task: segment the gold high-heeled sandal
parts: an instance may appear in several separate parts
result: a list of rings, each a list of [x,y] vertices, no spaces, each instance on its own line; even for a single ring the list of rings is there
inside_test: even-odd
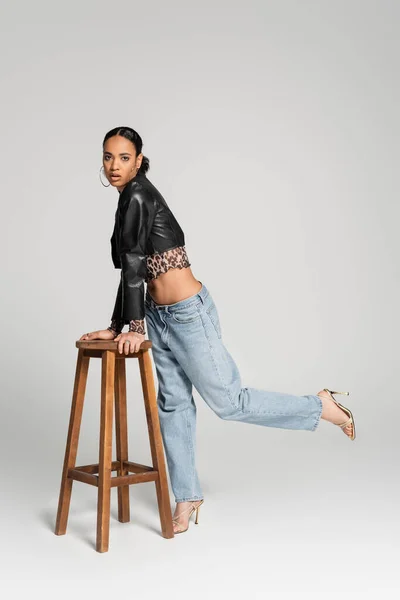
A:
[[[324,391],[328,392],[331,398],[349,417],[347,421],[341,424],[337,424],[344,430],[345,426],[352,425],[352,436],[348,436],[346,433],[344,434],[352,440],[354,440],[356,436],[354,418],[352,412],[341,404],[334,398],[332,394],[340,394],[349,395],[349,392],[334,391],[324,388]]]
[[[179,513],[178,517],[179,517],[189,511],[190,511],[190,513],[188,519],[188,526],[186,529],[179,531],[175,531],[174,534],[186,532],[188,530],[190,518],[194,511],[196,511],[196,517],[195,524],[198,524],[198,514],[200,506],[204,503],[204,499],[196,506],[192,505],[192,506],[185,510],[180,513]],[[177,519],[172,519],[173,523],[174,523],[179,526],[181,525]]]

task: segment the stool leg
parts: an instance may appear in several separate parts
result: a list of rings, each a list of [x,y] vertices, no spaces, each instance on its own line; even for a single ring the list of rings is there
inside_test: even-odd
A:
[[[76,466],[76,460],[83,407],[90,358],[84,355],[84,349],[79,349],[78,354],[76,368],[73,394],[71,407],[68,433],[64,461],[60,490],[57,516],[56,520],[55,531],[55,535],[62,535],[66,533],[72,489],[73,479],[68,478],[68,471]]]
[[[128,460],[128,437],[127,414],[126,381],[126,363],[125,358],[120,358],[116,360],[115,371],[115,411],[116,433],[116,446],[117,460],[120,464],[116,474],[119,476],[129,475],[129,470],[123,467],[123,462]],[[118,486],[118,520],[123,523],[130,522],[129,484],[123,486]]]
[[[111,351],[103,351],[102,356],[101,399],[99,466],[98,491],[97,526],[96,551],[100,552],[107,552],[109,543],[111,480],[112,454],[112,441],[113,409],[115,377],[115,353]]]
[[[144,350],[140,352],[139,361],[147,422],[153,466],[158,472],[158,478],[155,482],[162,532],[162,536],[166,538],[174,538],[172,518],[165,463],[163,446],[159,422],[157,402],[154,383],[153,373],[150,355],[148,350]]]

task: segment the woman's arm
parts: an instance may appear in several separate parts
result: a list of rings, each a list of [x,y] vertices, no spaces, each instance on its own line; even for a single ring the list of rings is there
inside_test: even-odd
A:
[[[146,244],[154,218],[155,210],[155,205],[152,198],[142,189],[133,188],[132,192],[126,207],[123,211],[122,224],[119,253],[118,257],[113,255],[114,265],[118,260],[121,267],[121,278],[109,329],[121,333],[124,324],[129,324],[129,330],[144,334],[144,320],[145,316],[144,297],[144,282],[147,274],[146,255]]]
[[[111,324],[107,329],[111,331],[117,335],[123,330],[124,324],[118,316],[121,312],[122,294],[122,272],[121,274],[121,280],[119,284],[118,290],[113,313],[111,319]],[[144,335],[146,333],[144,327],[144,319],[139,319],[135,320],[129,320],[129,332],[135,332],[140,333]]]
[[[117,292],[114,308],[111,319],[111,324],[107,329],[113,332],[117,335],[122,331],[124,324],[121,320],[120,316],[121,312],[122,304],[122,275],[120,280]]]

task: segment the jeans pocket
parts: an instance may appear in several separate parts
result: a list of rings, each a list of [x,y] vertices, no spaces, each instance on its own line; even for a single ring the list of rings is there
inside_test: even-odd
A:
[[[198,308],[199,303],[195,303],[188,306],[171,312],[171,313],[174,320],[179,323],[190,323],[200,318],[200,314]]]
[[[219,339],[221,339],[222,335],[221,329],[218,312],[215,304],[212,302],[211,306],[206,310],[206,314],[207,314],[216,332]]]

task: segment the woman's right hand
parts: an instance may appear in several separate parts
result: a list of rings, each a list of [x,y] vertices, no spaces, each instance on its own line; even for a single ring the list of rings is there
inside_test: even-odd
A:
[[[116,337],[116,333],[111,331],[107,329],[103,330],[100,330],[84,334],[80,337],[79,341],[90,341],[98,339],[103,340],[112,340]]]

